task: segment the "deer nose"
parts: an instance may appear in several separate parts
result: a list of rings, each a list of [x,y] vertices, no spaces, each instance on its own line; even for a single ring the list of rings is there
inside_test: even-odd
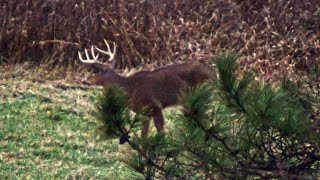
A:
[[[83,83],[81,84],[86,85],[91,85],[91,83],[89,81],[85,80],[81,82]]]

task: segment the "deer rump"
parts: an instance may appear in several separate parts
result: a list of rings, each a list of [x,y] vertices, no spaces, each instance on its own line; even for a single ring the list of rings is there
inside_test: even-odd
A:
[[[94,75],[91,79],[92,84],[101,85],[107,88],[111,86],[117,85],[123,88],[127,93],[129,100],[129,108],[135,112],[140,112],[143,108],[147,107],[150,112],[148,116],[153,118],[155,126],[158,132],[162,132],[164,128],[164,120],[162,110],[167,107],[177,105],[179,96],[181,93],[189,88],[192,88],[212,78],[211,66],[206,64],[196,63],[187,63],[183,64],[178,64],[160,68],[153,71],[140,71],[128,77],[123,77],[117,74],[112,69],[107,69],[99,68],[100,72]],[[150,119],[143,122],[143,124],[141,132],[142,136],[147,136],[150,123]],[[98,72],[99,70],[94,70]]]

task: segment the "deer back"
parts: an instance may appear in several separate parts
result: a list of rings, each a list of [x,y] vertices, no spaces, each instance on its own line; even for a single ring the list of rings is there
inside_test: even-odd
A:
[[[187,82],[190,87],[193,87],[204,82],[213,78],[213,71],[211,65],[194,62],[190,63],[188,63],[172,65],[156,69],[153,71],[147,71],[139,72],[131,76],[138,76],[136,77],[143,76],[160,76],[163,74],[170,76],[168,77],[172,77],[176,76]]]

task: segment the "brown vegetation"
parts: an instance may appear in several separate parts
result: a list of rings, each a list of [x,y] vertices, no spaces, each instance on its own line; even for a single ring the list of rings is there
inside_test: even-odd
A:
[[[100,39],[104,38],[116,42],[119,46],[117,68],[136,67],[145,64],[153,64],[164,65],[171,61],[209,61],[211,56],[215,55],[222,51],[229,50],[239,54],[241,64],[244,70],[249,68],[255,70],[259,76],[266,80],[280,76],[284,74],[299,76],[310,73],[313,67],[318,65],[320,60],[320,28],[320,4],[318,0],[296,1],[292,0],[284,1],[277,0],[261,1],[248,0],[242,1],[237,0],[197,1],[188,0],[184,1],[175,0],[171,1],[161,0],[156,1],[120,0],[108,0],[104,1],[88,0],[51,1],[41,0],[1,0],[0,5],[0,63],[8,63],[13,64],[27,62],[31,64],[45,64],[51,67],[73,65],[79,65],[76,60],[76,52],[81,49],[91,44],[98,44]]]

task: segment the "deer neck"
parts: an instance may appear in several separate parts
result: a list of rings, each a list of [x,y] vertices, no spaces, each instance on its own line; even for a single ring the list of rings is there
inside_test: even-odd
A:
[[[129,88],[128,87],[130,82],[129,83],[128,78],[122,76],[116,73],[113,73],[112,78],[111,78],[108,80],[112,83],[111,84],[124,88],[125,90]]]

